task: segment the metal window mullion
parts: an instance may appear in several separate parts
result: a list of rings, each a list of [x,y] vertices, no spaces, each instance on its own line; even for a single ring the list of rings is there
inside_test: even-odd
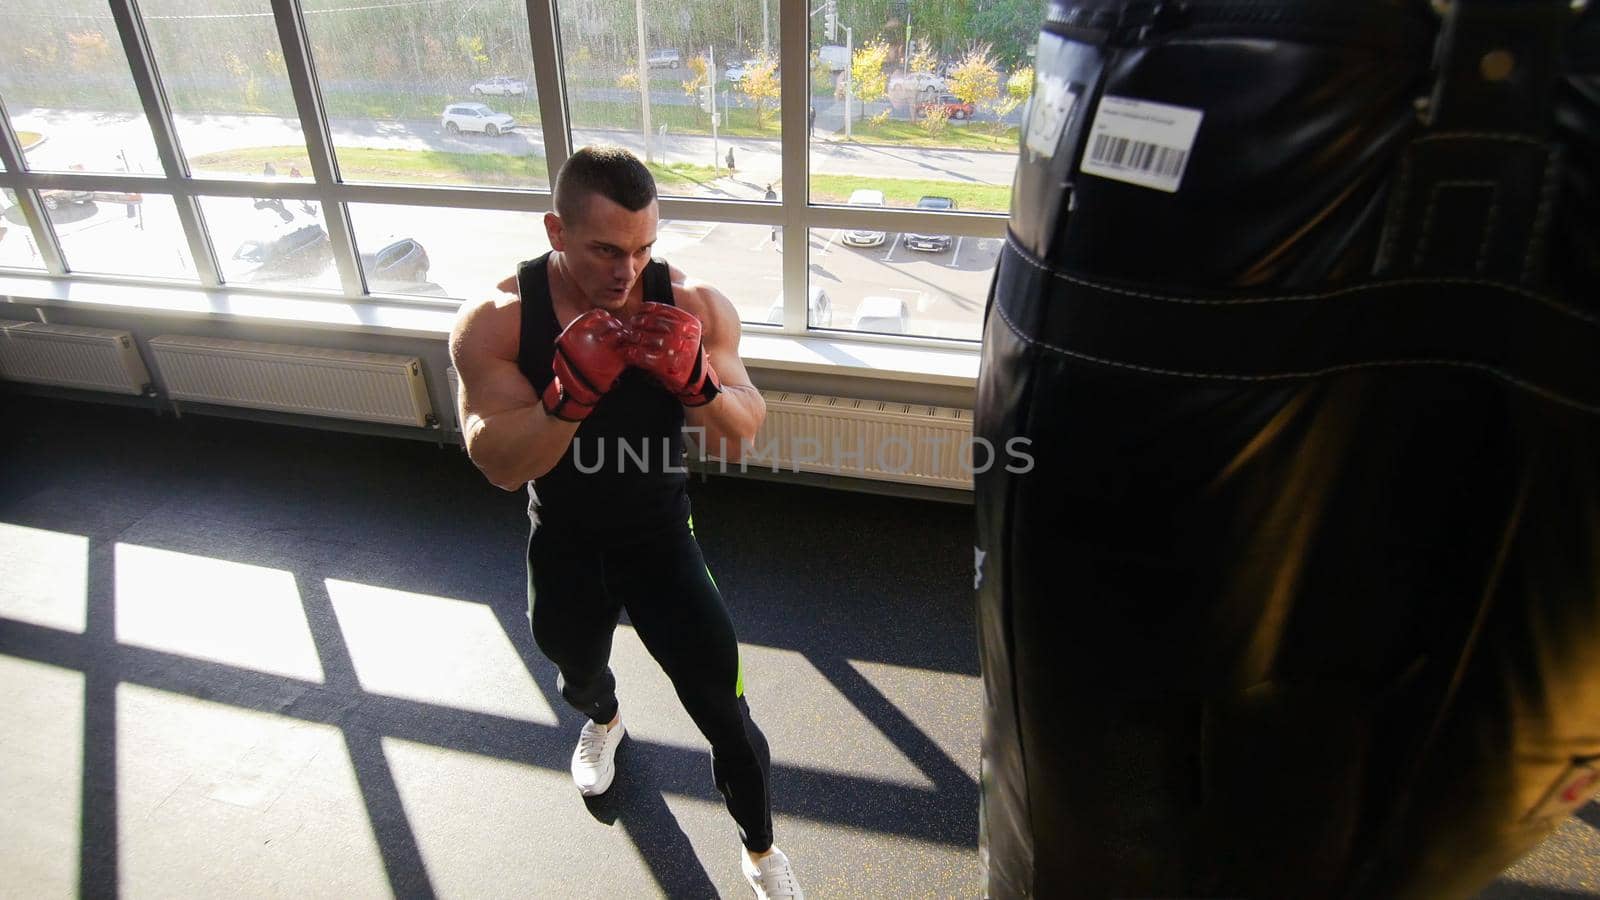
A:
[[[779,0],[780,47],[781,173],[783,191],[781,195],[783,231],[782,283],[784,302],[784,331],[804,333],[808,325],[809,231],[807,227],[807,205],[809,201],[809,149],[808,114],[810,106],[809,39],[809,13],[806,0]]]
[[[63,253],[37,193],[34,189],[18,186],[12,188],[33,236],[34,242],[50,275],[60,276],[68,274]],[[4,161],[8,174],[23,176],[27,171],[22,150],[2,98],[0,98],[0,158]]]
[[[270,0],[286,68],[308,152],[308,159],[318,191],[325,225],[345,296],[353,298],[365,296],[365,287],[349,217],[338,193],[337,170],[331,134],[315,83],[315,74],[307,35],[297,0]]]
[[[158,72],[135,0],[109,0],[109,7],[117,27],[135,86],[165,174],[169,193],[172,197],[201,283],[209,287],[221,284],[219,269],[196,202],[185,183],[188,175],[186,163],[164,94],[161,89]]]
[[[525,0],[535,76],[535,85],[539,106],[547,169],[553,193],[555,177],[571,153],[571,137],[560,45],[559,19],[553,0]]]

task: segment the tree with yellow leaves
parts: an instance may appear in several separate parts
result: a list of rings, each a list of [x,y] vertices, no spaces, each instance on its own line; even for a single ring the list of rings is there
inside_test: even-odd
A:
[[[691,76],[682,83],[684,93],[694,101],[696,108],[700,108],[699,101],[699,95],[708,82],[709,72],[709,62],[703,54],[688,59],[687,66]],[[708,116],[702,116],[698,118],[708,118]]]
[[[766,128],[766,101],[777,101],[780,95],[780,89],[776,59],[769,57],[764,51],[757,58],[753,65],[745,70],[745,74],[739,85],[739,90],[752,100],[755,104],[756,128],[760,130]]]
[[[862,105],[882,99],[887,92],[887,77],[884,68],[889,55],[889,46],[880,41],[867,44],[856,50],[851,61],[851,72],[852,90],[856,100]],[[881,125],[891,112],[887,109],[872,118],[874,125]]]

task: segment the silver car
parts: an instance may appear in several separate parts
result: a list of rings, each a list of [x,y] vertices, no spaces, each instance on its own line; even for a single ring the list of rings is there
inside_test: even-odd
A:
[[[864,229],[845,230],[841,237],[842,242],[851,246],[872,247],[882,245],[886,239],[886,232]],[[852,192],[846,205],[882,208],[886,205],[883,191],[868,189],[859,189]]]
[[[502,75],[492,77],[471,86],[470,91],[473,95],[522,96],[527,94],[528,88],[526,81]]]

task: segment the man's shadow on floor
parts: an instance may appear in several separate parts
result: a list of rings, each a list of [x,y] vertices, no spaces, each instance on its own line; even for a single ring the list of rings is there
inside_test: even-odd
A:
[[[595,820],[609,826],[621,825],[645,862],[666,897],[717,897],[718,889],[697,856],[696,850],[666,802],[663,792],[670,780],[657,777],[648,751],[634,746],[631,735],[623,739],[616,752],[617,778],[604,795],[584,799],[585,806]],[[730,861],[737,842],[730,841]]]

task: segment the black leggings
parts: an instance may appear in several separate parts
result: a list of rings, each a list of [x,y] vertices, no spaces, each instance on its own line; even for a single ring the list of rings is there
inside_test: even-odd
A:
[[[731,622],[687,522],[672,528],[626,539],[583,542],[543,528],[536,529],[529,542],[529,611],[533,636],[540,649],[558,668],[561,696],[596,723],[610,723],[618,711],[614,677],[608,665],[614,629],[624,608],[643,644],[671,680],[682,704],[711,746],[714,779],[747,849],[760,853],[772,844],[769,790],[770,756],[766,740],[751,718],[745,701],[737,644]]]

